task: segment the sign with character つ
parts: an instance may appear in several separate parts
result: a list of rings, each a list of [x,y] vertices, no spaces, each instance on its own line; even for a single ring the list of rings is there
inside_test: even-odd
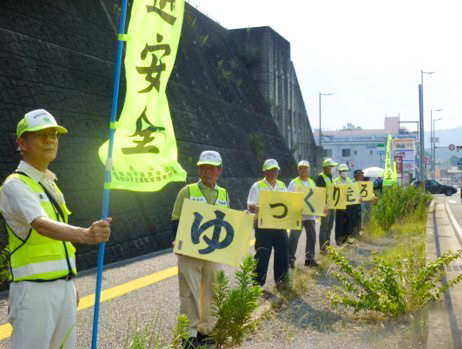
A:
[[[185,199],[183,205],[176,239],[174,249],[175,253],[219,263],[235,266],[239,266],[241,257],[247,254],[253,229],[254,215],[240,211],[216,206]]]
[[[260,190],[258,221],[258,227],[265,229],[295,229],[300,230],[302,227],[302,216],[304,201],[303,202],[304,194],[300,192],[281,192]]]

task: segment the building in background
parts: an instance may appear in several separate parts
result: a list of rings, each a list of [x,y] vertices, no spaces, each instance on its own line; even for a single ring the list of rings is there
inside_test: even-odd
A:
[[[388,134],[392,134],[393,138],[391,153],[393,159],[397,158],[397,168],[401,178],[405,183],[409,183],[415,177],[416,163],[416,133],[410,132],[405,128],[400,128],[400,117],[385,117],[383,129],[365,129],[349,124],[341,130],[333,131],[322,131],[322,144],[325,158],[330,157],[334,159],[334,161],[347,164],[350,169],[350,176],[353,169],[363,169],[369,167],[384,167],[386,152],[386,147]],[[315,134],[319,134],[319,130],[315,130]]]

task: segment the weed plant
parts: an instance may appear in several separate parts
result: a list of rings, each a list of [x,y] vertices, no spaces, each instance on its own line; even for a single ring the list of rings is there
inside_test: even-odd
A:
[[[427,209],[431,200],[431,194],[414,187],[402,188],[395,186],[385,189],[380,201],[374,207],[370,222],[366,228],[366,237],[379,238],[387,234],[396,241],[395,245],[383,252],[381,256],[373,253],[371,267],[365,268],[364,264],[354,268],[351,262],[342,256],[339,251],[329,247],[329,254],[337,268],[332,274],[339,284],[334,291],[329,291],[328,296],[333,304],[342,304],[352,308],[356,311],[363,310],[372,310],[394,316],[411,311],[419,310],[429,302],[438,299],[442,293],[462,280],[462,274],[443,284],[441,280],[445,270],[445,266],[462,256],[462,249],[455,252],[449,251],[435,261],[427,263],[425,253],[425,242]]]
[[[400,220],[412,215],[419,221],[426,221],[427,209],[432,199],[431,194],[421,189],[414,186],[410,186],[405,188],[394,185],[394,186],[384,188],[383,193],[379,201],[373,207],[370,223],[370,225],[366,231],[376,236],[380,236],[389,231],[394,224]]]
[[[125,344],[125,348],[130,349],[173,349],[182,348],[183,340],[187,340],[189,336],[189,320],[185,314],[181,314],[178,318],[176,327],[174,329],[172,335],[172,339],[170,343],[164,343],[160,337],[160,334],[163,329],[162,324],[159,320],[159,315],[154,319],[149,321],[143,328],[139,328],[136,321],[134,328],[131,328],[129,320]],[[201,349],[206,347],[200,347],[196,349]]]
[[[259,285],[255,285],[253,280],[256,263],[252,256],[246,256],[240,266],[240,268],[235,272],[236,286],[231,288],[229,284],[229,280],[226,276],[223,271],[219,272],[214,286],[215,290],[215,297],[212,306],[212,313],[217,319],[216,325],[212,331],[212,335],[215,339],[217,348],[230,344],[234,345],[240,344],[245,337],[251,330],[255,328],[255,322],[252,318],[253,311],[257,308],[259,298],[262,293],[262,289]]]

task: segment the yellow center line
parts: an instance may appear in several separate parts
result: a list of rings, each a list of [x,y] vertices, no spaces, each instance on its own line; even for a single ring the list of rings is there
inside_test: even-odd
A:
[[[116,298],[136,290],[161,281],[174,276],[177,275],[178,271],[177,267],[173,267],[145,276],[111,288],[101,291],[100,303]],[[77,310],[78,311],[89,308],[94,306],[95,302],[95,293],[81,298]],[[0,341],[10,337],[12,333],[12,326],[8,323],[0,325]],[[249,247],[253,246],[256,240],[251,240]]]

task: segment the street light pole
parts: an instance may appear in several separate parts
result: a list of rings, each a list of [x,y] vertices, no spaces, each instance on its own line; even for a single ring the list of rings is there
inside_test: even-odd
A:
[[[321,97],[324,96],[329,96],[334,94],[332,93],[325,94],[323,93],[319,93],[319,140],[318,145],[321,146],[322,146],[322,131],[321,122],[322,118],[321,109]]]
[[[431,110],[431,117],[430,128],[431,126],[430,133],[430,155],[431,173],[431,178],[435,180],[435,173],[434,175],[435,169],[435,158],[436,154],[434,150],[435,148],[435,123],[432,116],[433,112],[438,112],[443,110],[441,109],[437,109],[439,110]]]
[[[425,175],[425,170],[423,165],[424,149],[424,106],[423,83],[423,75],[426,74],[431,75],[429,74],[433,74],[436,72],[425,72],[421,70],[421,83],[419,87],[419,101],[420,111],[419,115],[420,127],[420,175],[421,186],[423,189],[424,185]]]
[[[433,119],[433,145],[432,152],[433,150],[432,161],[433,159],[432,166],[432,178],[434,181],[435,177],[435,173],[436,155],[436,141],[435,143],[436,133],[435,122],[443,119],[441,118],[437,119]]]

